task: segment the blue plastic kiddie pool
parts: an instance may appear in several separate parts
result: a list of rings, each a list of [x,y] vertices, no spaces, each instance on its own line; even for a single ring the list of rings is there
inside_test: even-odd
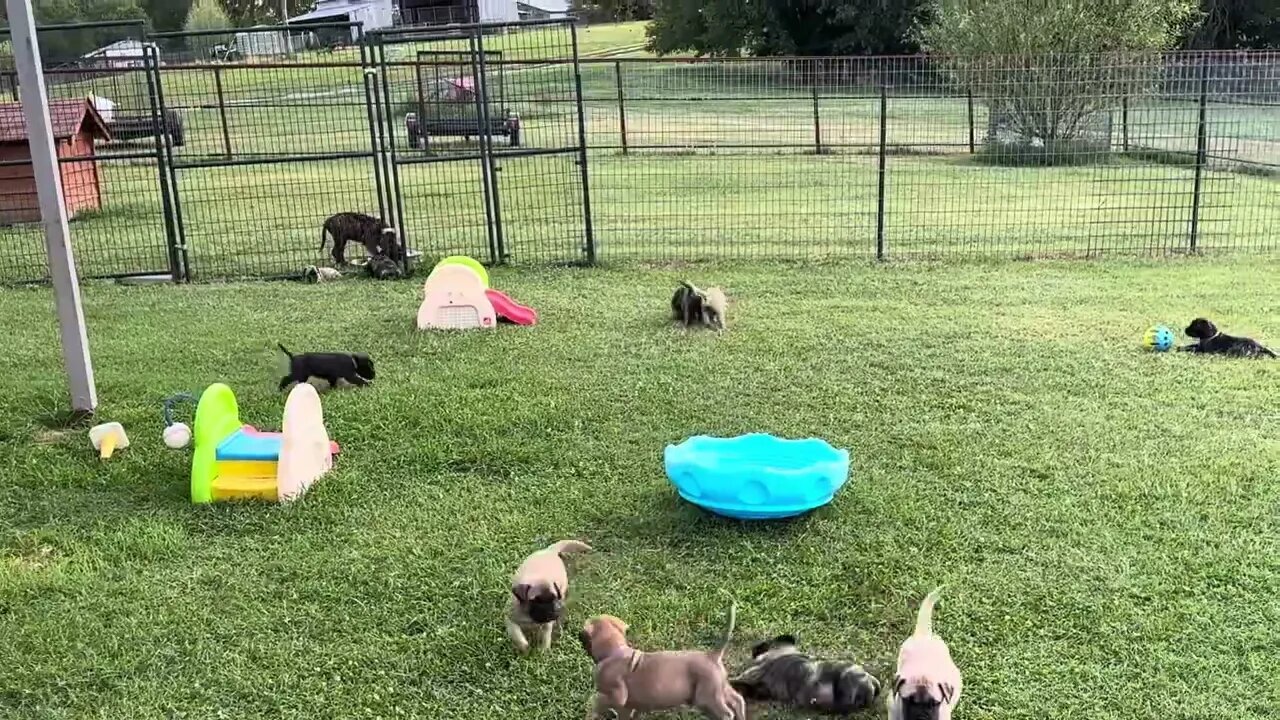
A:
[[[785,518],[805,513],[830,502],[849,477],[850,457],[848,450],[838,449],[820,439],[785,439],[761,433],[728,438],[694,436],[677,445],[668,445],[664,452],[665,471],[682,498],[711,512],[732,518],[749,520]]]

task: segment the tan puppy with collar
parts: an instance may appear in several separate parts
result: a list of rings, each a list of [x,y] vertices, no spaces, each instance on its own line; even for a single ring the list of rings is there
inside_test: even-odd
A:
[[[610,710],[621,720],[630,720],[641,712],[676,709],[685,706],[697,707],[710,720],[746,720],[746,705],[741,695],[731,687],[722,659],[730,641],[736,616],[736,604],[730,608],[730,621],[723,644],[715,651],[679,651],[643,652],[629,646],[626,638],[627,624],[616,617],[605,615],[589,619],[579,634],[579,639],[595,663],[594,675],[596,690],[590,717],[607,718]]]
[[[961,673],[951,658],[948,647],[943,640],[932,632],[932,612],[943,588],[939,587],[926,597],[920,607],[914,632],[901,646],[892,690],[887,699],[889,720],[950,720],[953,710],[960,700],[962,685]]]
[[[531,646],[525,632],[536,630],[539,634],[539,643],[542,650],[550,647],[554,628],[562,615],[568,588],[567,570],[560,554],[591,551],[590,546],[574,539],[559,542],[529,555],[514,573],[511,583],[511,598],[506,623],[507,633],[519,653],[526,653]]]

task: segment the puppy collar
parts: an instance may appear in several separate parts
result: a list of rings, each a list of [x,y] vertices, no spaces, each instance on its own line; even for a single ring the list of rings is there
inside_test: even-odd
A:
[[[633,672],[639,662],[641,656],[641,652],[633,648],[627,646],[623,646],[614,649],[604,656],[597,664],[602,663],[615,657],[621,657],[629,653],[631,654],[630,668]]]

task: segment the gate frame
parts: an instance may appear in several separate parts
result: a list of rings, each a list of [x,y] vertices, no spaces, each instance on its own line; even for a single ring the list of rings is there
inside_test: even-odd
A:
[[[360,52],[359,63],[351,66],[360,68],[365,95],[366,112],[369,120],[370,143],[369,158],[373,165],[376,197],[382,217],[387,218],[387,196],[383,190],[388,187],[380,161],[381,155],[374,114],[376,108],[370,86],[374,69],[368,59],[366,36],[361,22],[332,21],[297,25],[274,25],[249,28],[223,28],[193,31],[184,30],[148,33],[143,40],[156,55],[156,92],[160,105],[155,121],[156,133],[161,136],[166,155],[166,165],[172,195],[171,208],[176,239],[175,247],[182,261],[181,282],[191,282],[191,268],[178,179],[178,170],[255,165],[316,160],[339,159],[324,155],[302,159],[262,158],[212,160],[207,158],[185,162],[175,156],[169,135],[163,129],[163,120],[169,109],[164,97],[158,40],[204,37],[242,33],[289,33],[304,27],[309,28],[346,29],[355,31]],[[343,157],[362,157],[366,153],[339,154]],[[230,67],[245,67],[245,64],[230,63]],[[303,63],[298,67],[309,67]]]
[[[576,155],[581,187],[580,213],[583,223],[583,245],[579,250],[588,266],[597,263],[591,207],[585,113],[583,97],[577,19],[571,17],[496,23],[477,22],[430,26],[403,26],[374,30],[365,37],[375,46],[382,91],[378,106],[384,118],[384,134],[389,133],[390,193],[394,193],[397,220],[407,249],[409,241],[404,228],[404,195],[398,170],[400,164],[420,164],[477,160],[481,162],[481,183],[485,198],[485,217],[490,254],[489,265],[505,265],[511,253],[507,252],[501,210],[501,192],[498,181],[498,160],[549,155]],[[571,40],[571,58],[545,61],[546,66],[571,63],[573,71],[573,90],[577,117],[577,136],[575,145],[553,149],[507,148],[495,151],[491,136],[487,133],[478,134],[479,152],[440,157],[426,156],[407,162],[397,157],[395,136],[394,105],[388,81],[387,46],[415,43],[468,40],[468,49],[455,51],[458,56],[469,55],[475,81],[475,99],[479,128],[486,128],[489,124],[488,71],[484,38],[486,34],[544,27],[567,27]],[[416,85],[421,62],[416,52],[413,60]],[[536,66],[538,61],[503,61],[499,62]]]

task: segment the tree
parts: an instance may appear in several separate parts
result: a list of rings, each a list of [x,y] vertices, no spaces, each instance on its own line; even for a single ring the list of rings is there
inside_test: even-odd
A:
[[[234,25],[238,27],[247,27],[263,24],[282,24],[286,19],[310,10],[315,4],[315,0],[286,0],[287,17],[281,17],[281,0],[221,0],[224,9]]]
[[[189,32],[197,32],[221,29],[231,27],[231,23],[227,14],[217,0],[194,0],[184,23],[184,29]]]
[[[760,0],[754,3],[735,0],[657,0],[653,21],[646,30],[650,49],[661,54],[691,51],[699,55],[732,56],[747,54],[760,56],[797,55],[805,56],[908,53],[918,50],[917,31],[931,13],[930,0]]]
[[[34,0],[33,9],[37,23],[41,25],[66,24],[85,22],[127,22],[148,19],[135,0]],[[107,27],[88,29],[61,29],[41,32],[39,38],[43,60],[47,62],[65,62],[73,60],[95,49],[129,36],[138,36],[136,30],[123,25],[115,27]],[[4,19],[7,24],[7,13],[1,13]]]
[[[139,4],[150,18],[152,26],[156,31],[176,31],[182,29],[191,9],[192,0],[140,0]]]
[[[1044,0],[1030,12],[1027,0],[942,0],[937,16],[922,35],[928,48],[941,55],[957,81],[989,104],[994,123],[1004,125],[1016,142],[1040,149],[1037,153],[1049,159],[1060,153],[1070,154],[1095,126],[1101,112],[1118,104],[1121,98],[1137,94],[1154,81],[1159,64],[1154,56],[1174,45],[1197,19],[1197,0]]]
[[[652,19],[654,15],[655,4],[654,0],[573,0],[571,6],[573,14],[577,17],[591,23],[602,22],[620,22]]]
[[[1185,46],[1191,49],[1280,49],[1280,0],[1202,0],[1200,9],[1204,19],[1185,39]]]

